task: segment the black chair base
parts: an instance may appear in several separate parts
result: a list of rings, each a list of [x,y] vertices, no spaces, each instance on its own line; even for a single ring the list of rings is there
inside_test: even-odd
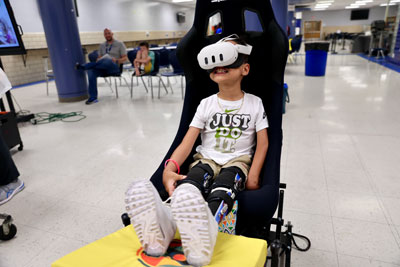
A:
[[[13,222],[13,220],[11,216],[6,214],[1,214],[0,212],[0,219],[2,219],[4,220],[2,224],[0,226],[0,240],[5,241],[11,240],[16,234],[17,233],[17,229],[15,225],[11,223]]]

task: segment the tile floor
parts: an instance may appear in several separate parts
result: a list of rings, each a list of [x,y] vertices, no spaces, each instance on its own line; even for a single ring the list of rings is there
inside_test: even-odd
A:
[[[285,197],[284,218],[294,223],[294,231],[309,237],[313,246],[307,253],[293,251],[292,266],[371,266],[400,266],[400,112],[400,74],[384,68],[354,55],[333,55],[329,58],[326,77],[305,77],[304,72],[304,57],[287,66],[286,81],[289,85],[291,101],[284,116],[284,138],[281,179],[288,184]],[[99,81],[100,103],[88,107],[82,103],[58,103],[54,82],[50,84],[50,96],[46,96],[44,83],[13,90],[13,94],[21,107],[35,113],[43,111],[52,112],[82,111],[88,118],[76,123],[57,122],[42,125],[20,124],[20,131],[25,146],[22,152],[13,149],[12,154],[27,188],[5,205],[0,206],[0,212],[11,213],[19,230],[16,238],[7,242],[0,242],[0,267],[38,267],[47,266],[60,257],[121,228],[120,214],[124,211],[124,192],[129,182],[135,179],[149,177],[160,163],[175,136],[182,106],[179,84],[174,84],[175,95],[162,93],[162,98],[152,100],[142,86],[135,87],[132,100],[126,87],[120,87],[118,100],[103,81]]]

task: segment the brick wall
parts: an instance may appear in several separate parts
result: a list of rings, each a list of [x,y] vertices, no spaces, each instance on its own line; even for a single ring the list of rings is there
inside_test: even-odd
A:
[[[2,56],[1,59],[6,73],[10,81],[13,86],[44,80],[45,78],[45,65],[43,57],[49,57],[45,36],[44,33],[30,33],[25,35],[22,37],[27,53],[27,54],[23,56],[19,55],[7,56]],[[129,31],[131,32],[114,32],[114,37],[119,40],[124,42],[127,48],[137,47],[140,42],[145,40],[152,44],[157,44],[162,45],[174,42],[177,42],[184,36],[185,32],[181,31],[167,31],[135,32]],[[98,49],[98,45],[104,41],[103,32],[82,32],[80,35],[82,45],[89,53],[94,50]],[[24,64],[24,57],[26,60],[26,67]],[[51,67],[51,60],[49,60],[50,69]]]

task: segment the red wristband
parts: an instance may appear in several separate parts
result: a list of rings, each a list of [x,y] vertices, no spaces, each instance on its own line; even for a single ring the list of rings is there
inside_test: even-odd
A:
[[[165,161],[164,168],[167,166],[168,162],[170,162],[170,161],[174,163],[177,169],[177,174],[181,173],[180,172],[180,168],[178,164],[175,160],[171,159],[168,159]]]

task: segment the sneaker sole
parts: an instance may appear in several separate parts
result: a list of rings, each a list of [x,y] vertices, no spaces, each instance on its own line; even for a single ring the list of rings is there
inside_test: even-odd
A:
[[[86,105],[90,105],[93,104],[98,103],[98,100],[93,100],[95,101],[85,102]]]
[[[143,248],[149,255],[158,256],[163,255],[167,249],[162,243],[165,238],[161,228],[158,223],[154,193],[151,183],[141,182],[133,182],[128,189],[125,197],[126,209],[131,220],[132,226],[133,226]]]
[[[206,265],[211,258],[213,252],[213,248],[211,242],[211,237],[209,229],[208,216],[207,208],[209,209],[207,204],[201,194],[188,190],[179,190],[174,197],[171,207],[172,214],[180,234],[184,252],[188,262],[193,265],[199,266]]]
[[[11,200],[14,196],[25,188],[24,186],[24,182],[22,182],[22,183],[19,187],[14,190],[12,194],[2,201],[0,201],[0,205],[1,205]]]

